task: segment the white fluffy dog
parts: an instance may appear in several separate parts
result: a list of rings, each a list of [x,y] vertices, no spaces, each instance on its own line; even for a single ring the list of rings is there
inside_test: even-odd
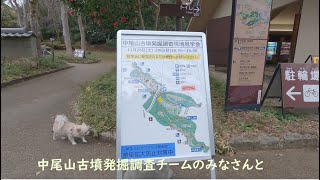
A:
[[[89,126],[84,123],[83,123],[80,125],[78,125],[67,120],[69,119],[64,115],[56,115],[55,117],[55,121],[53,125],[53,140],[56,140],[57,136],[60,136],[62,140],[63,139],[66,139],[66,136],[72,144],[72,145],[76,145],[77,144],[74,139],[74,137],[81,138],[84,143],[86,143],[85,136],[88,135],[89,135],[90,131],[90,126]]]

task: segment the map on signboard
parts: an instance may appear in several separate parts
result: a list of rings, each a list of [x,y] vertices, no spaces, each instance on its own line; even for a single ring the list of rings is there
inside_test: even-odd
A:
[[[205,75],[203,59],[203,53],[201,37],[185,40],[185,38],[177,36],[162,36],[160,40],[152,36],[148,37],[143,36],[130,39],[122,38],[122,62],[121,66],[122,70],[122,97],[125,97],[122,104],[122,113],[121,132],[128,134],[134,134],[134,136],[121,135],[121,159],[128,159],[152,158],[169,157],[182,157],[207,156],[211,154],[210,149],[210,145],[208,117],[208,107]]]
[[[138,67],[136,62],[132,64],[133,69],[130,74],[131,78],[140,82],[147,89],[152,90],[149,92],[150,96],[143,105],[143,108],[146,112],[151,114],[160,125],[167,127],[167,126],[176,131],[183,133],[186,138],[187,142],[186,144],[193,148],[196,147],[201,147],[204,152],[208,152],[209,148],[204,142],[198,141],[195,137],[196,128],[197,128],[196,124],[185,116],[180,115],[182,111],[182,108],[185,108],[185,113],[184,115],[188,114],[187,110],[192,107],[197,108],[201,108],[201,103],[197,104],[193,98],[187,95],[181,93],[166,91],[165,84],[161,84],[148,73],[144,73],[139,66]]]
[[[269,26],[270,17],[270,13],[272,2],[272,0],[238,0],[237,2],[237,6],[235,18],[235,33],[234,38],[241,38],[262,39],[267,39]]]

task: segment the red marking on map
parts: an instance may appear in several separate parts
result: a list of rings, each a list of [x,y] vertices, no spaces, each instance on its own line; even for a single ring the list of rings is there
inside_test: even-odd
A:
[[[195,86],[183,86],[181,87],[182,91],[194,91],[196,89]]]

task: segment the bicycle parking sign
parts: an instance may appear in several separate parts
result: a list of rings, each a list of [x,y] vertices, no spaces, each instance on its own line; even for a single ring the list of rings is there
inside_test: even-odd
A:
[[[281,73],[283,107],[292,107],[311,108],[315,108],[319,107],[319,64],[302,64],[284,63],[280,65]]]
[[[282,113],[285,114],[285,108],[319,108],[319,65],[315,64],[281,63],[276,68],[270,82],[262,99],[261,105],[263,105],[267,98],[279,98],[279,101],[281,101]]]

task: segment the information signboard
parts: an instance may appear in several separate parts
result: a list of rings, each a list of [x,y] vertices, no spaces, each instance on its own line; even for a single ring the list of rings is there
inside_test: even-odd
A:
[[[280,63],[277,67],[268,86],[263,98],[262,105],[266,98],[280,98],[282,101],[282,108],[319,108],[319,64],[294,63]]]
[[[196,32],[172,32],[150,31],[140,31],[120,30],[117,35],[117,154],[117,158],[122,159],[152,159],[156,161],[164,159],[169,162],[175,162],[187,160],[200,160],[211,159],[214,154],[213,130],[209,81],[206,43],[205,34]]]
[[[310,108],[319,108],[319,65],[315,64],[302,64],[284,63],[280,65],[281,69],[282,91],[283,107],[289,107]]]
[[[239,109],[250,110],[259,110],[261,97],[265,63],[266,57],[266,50],[268,37],[268,33],[272,0],[233,0],[232,27],[231,40],[231,53],[229,57],[228,76],[227,80],[226,103],[225,105],[227,110]]]
[[[85,54],[84,50],[82,49],[75,49],[74,53],[74,57],[84,58]]]
[[[189,5],[185,5],[169,4],[160,4],[160,16],[178,16],[183,17],[181,16],[192,17],[199,17],[201,14],[201,7],[198,5],[193,6]]]

